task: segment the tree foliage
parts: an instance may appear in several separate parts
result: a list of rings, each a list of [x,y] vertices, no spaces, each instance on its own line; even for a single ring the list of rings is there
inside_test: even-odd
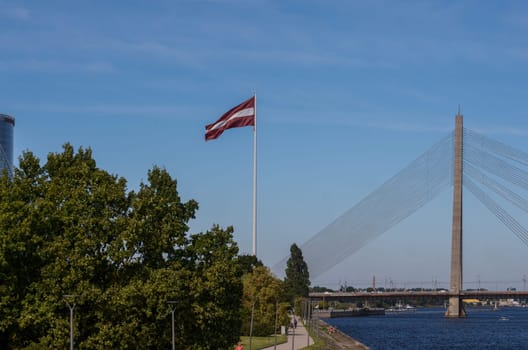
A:
[[[243,254],[238,256],[238,260],[242,270],[243,275],[244,274],[253,272],[254,268],[264,266],[264,265],[261,260],[258,259],[255,255]]]
[[[240,325],[240,307],[242,295],[241,271],[237,256],[238,249],[232,237],[233,229],[215,226],[205,233],[188,235],[188,222],[194,218],[199,205],[193,199],[183,203],[178,194],[176,182],[165,170],[155,167],[148,172],[148,181],[141,184],[137,192],[127,191],[126,180],[98,168],[90,150],[80,148],[77,152],[67,143],[61,153],[49,154],[45,165],[30,152],[24,152],[12,179],[6,176],[0,177],[0,349],[63,348],[69,347],[69,311],[63,295],[75,295],[75,348],[82,349],[157,349],[170,346],[171,338],[169,300],[177,301],[176,321],[177,349],[227,349],[238,340]]]
[[[285,325],[289,324],[287,312],[289,304],[284,302],[283,288],[281,280],[273,276],[267,267],[261,266],[256,266],[251,273],[247,273],[242,277],[243,285],[243,324],[241,334],[249,335],[250,331],[251,313],[252,307],[254,311],[253,318],[253,335],[258,336],[268,336],[281,330],[275,328],[275,319],[277,311],[278,317],[277,328],[281,325]]]
[[[287,266],[285,272],[284,286],[286,295],[292,303],[296,297],[308,297],[310,283],[308,267],[303,257],[301,249],[294,243],[290,248],[290,257],[287,262]]]

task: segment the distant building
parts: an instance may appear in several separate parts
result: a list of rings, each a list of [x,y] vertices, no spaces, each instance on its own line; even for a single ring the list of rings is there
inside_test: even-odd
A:
[[[0,114],[0,171],[7,168],[10,174],[12,173],[13,165],[13,131],[15,124],[15,118],[4,114]]]

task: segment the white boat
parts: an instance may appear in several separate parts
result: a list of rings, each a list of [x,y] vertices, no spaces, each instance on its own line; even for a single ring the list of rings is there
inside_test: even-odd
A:
[[[386,313],[390,313],[407,312],[412,312],[416,311],[416,307],[412,306],[408,304],[404,305],[400,303],[397,303],[395,306],[385,310]]]

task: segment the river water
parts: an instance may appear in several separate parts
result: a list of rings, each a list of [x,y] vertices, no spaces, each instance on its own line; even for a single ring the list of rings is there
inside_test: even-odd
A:
[[[325,321],[374,350],[399,349],[405,350],[442,349],[488,349],[499,350],[528,349],[528,308],[503,308],[497,311],[480,309],[467,309],[468,316],[464,319],[449,319],[444,317],[445,309],[418,309],[413,312],[404,312],[388,314],[384,316],[375,316],[326,319]]]

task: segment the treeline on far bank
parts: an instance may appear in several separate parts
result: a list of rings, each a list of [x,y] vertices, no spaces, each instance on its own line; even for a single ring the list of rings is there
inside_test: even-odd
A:
[[[0,180],[0,349],[68,349],[70,339],[69,306],[74,305],[74,329],[75,349],[156,349],[169,347],[172,341],[171,307],[174,308],[176,349],[228,349],[239,340],[240,335],[249,334],[251,312],[253,312],[253,335],[269,335],[275,332],[275,315],[279,316],[278,326],[288,324],[288,312],[296,295],[307,295],[309,282],[307,267],[280,280],[252,256],[241,256],[231,227],[223,228],[215,225],[205,232],[189,234],[189,221],[194,219],[200,205],[194,200],[182,201],[178,193],[177,183],[164,168],[153,167],[137,191],[128,191],[126,179],[109,173],[98,167],[90,149],[75,149],[69,144],[65,144],[61,153],[49,153],[44,164],[30,151],[23,152],[11,177],[4,173]],[[301,291],[292,287],[297,284],[299,274],[305,286]],[[303,264],[301,251],[294,245],[291,250],[298,256]]]

